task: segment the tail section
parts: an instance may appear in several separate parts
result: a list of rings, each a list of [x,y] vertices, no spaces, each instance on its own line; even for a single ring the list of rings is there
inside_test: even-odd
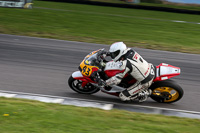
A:
[[[177,67],[164,63],[159,64],[161,65],[156,66],[156,79],[155,77],[154,81],[159,81],[166,80],[175,76],[176,76],[180,75],[181,71],[179,67]]]

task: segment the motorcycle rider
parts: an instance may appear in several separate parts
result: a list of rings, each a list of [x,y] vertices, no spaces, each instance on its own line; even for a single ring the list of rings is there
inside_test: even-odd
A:
[[[130,48],[126,48],[128,47],[122,42],[118,42],[114,43],[110,46],[109,53],[114,62],[119,62],[120,66],[124,71],[121,73],[119,73],[112,77],[107,80],[106,81],[106,85],[116,85],[120,83],[123,77],[127,74],[131,75],[131,76],[137,80],[137,82],[133,85],[127,88],[119,94],[120,99],[123,101],[128,101],[133,100],[137,98],[139,99],[139,102],[143,102],[143,101],[147,100],[148,96],[151,94],[150,89],[148,89],[152,83],[155,76],[154,70],[154,66],[142,58],[137,52]]]

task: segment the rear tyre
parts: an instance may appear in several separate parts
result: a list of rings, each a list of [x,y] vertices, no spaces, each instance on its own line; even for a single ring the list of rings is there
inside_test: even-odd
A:
[[[152,93],[150,97],[154,100],[161,103],[172,103],[177,101],[181,99],[184,93],[183,89],[175,82],[171,80],[163,80],[165,81],[160,81],[153,83],[151,87],[150,88],[152,91]]]
[[[74,91],[79,93],[82,94],[93,94],[99,91],[100,89],[96,87],[89,83],[83,87],[82,86],[82,81],[80,80],[74,79],[71,75],[70,78],[68,80],[68,84],[73,91],[74,89]]]

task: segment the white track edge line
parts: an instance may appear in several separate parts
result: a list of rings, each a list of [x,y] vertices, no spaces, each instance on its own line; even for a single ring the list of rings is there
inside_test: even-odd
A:
[[[113,103],[113,105],[115,104],[122,105],[126,105],[126,104],[115,103],[113,102],[106,102],[110,104],[105,104],[106,101],[100,101],[96,100],[84,99],[76,98],[66,97],[56,96],[50,95],[46,95],[31,93],[20,92],[8,91],[0,90],[0,92],[7,93],[21,94],[24,95],[22,94],[26,95],[39,96],[54,98],[63,99],[70,99],[75,100],[86,101],[91,102],[104,103],[107,107],[107,105],[112,106]],[[144,108],[155,109],[163,110],[172,111],[185,113],[198,114],[200,115],[200,112],[194,111],[183,110],[175,109],[166,108],[156,107],[149,106],[137,105],[131,105],[131,106],[136,107]],[[128,107],[129,105],[130,107],[130,104],[127,104]]]

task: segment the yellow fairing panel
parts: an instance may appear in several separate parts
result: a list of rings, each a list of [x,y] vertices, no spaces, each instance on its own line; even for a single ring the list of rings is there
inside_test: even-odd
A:
[[[87,59],[91,56],[99,51],[99,50],[95,51],[94,51],[87,55],[83,61],[81,62],[80,67],[82,71],[81,71],[84,76],[86,76],[90,77],[93,71],[93,68],[100,69],[96,66],[92,66],[88,64],[90,64],[88,60]]]
[[[97,68],[98,70],[98,67],[94,66],[87,65],[85,64],[85,60],[83,60],[80,65],[82,71],[80,72],[85,76],[86,76],[90,77],[93,71],[93,68]]]

